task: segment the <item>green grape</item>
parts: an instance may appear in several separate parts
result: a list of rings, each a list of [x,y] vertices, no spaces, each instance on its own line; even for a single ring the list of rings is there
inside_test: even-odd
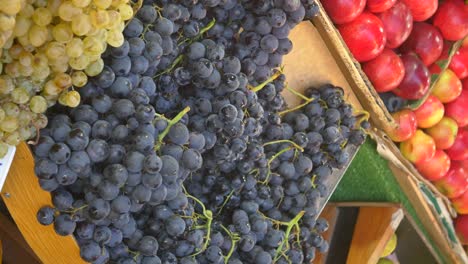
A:
[[[36,115],[33,120],[34,120],[34,124],[36,125],[38,129],[41,129],[46,127],[48,122],[47,116],[43,114],[36,114]]]
[[[18,117],[20,113],[20,109],[17,104],[11,102],[7,102],[3,104],[2,108],[4,111],[6,116],[13,117]]]
[[[33,117],[33,113],[30,111],[26,110],[22,110],[19,115],[18,118],[19,126],[21,126],[21,127],[29,125],[31,122]]]
[[[30,126],[24,126],[26,127],[21,127],[18,131],[20,139],[20,140],[25,141],[33,137],[33,131]]]
[[[29,94],[25,88],[20,87],[14,89],[11,94],[12,101],[18,104],[24,104],[28,102],[30,98]]]
[[[100,73],[101,73],[104,67],[104,63],[102,59],[99,59],[95,61],[90,63],[86,68],[85,71],[86,74],[91,77],[96,76]]]
[[[15,86],[11,78],[9,76],[5,75],[1,75],[0,78],[0,94],[5,95],[11,93],[11,90],[12,92]]]
[[[36,9],[35,10],[32,16],[32,19],[34,23],[40,26],[46,26],[50,24],[52,20],[52,14],[49,9],[42,7]]]
[[[31,20],[29,18],[21,16],[17,16],[16,18],[16,22],[13,34],[18,37],[26,35],[29,30],[29,29],[32,24]]]
[[[1,121],[5,118],[6,114],[6,112],[2,109],[4,108],[0,108],[0,121]]]
[[[6,116],[0,123],[0,129],[4,131],[5,132],[11,133],[18,129],[18,121],[16,117],[10,116]]]
[[[88,78],[88,77],[84,72],[80,71],[74,71],[72,75],[72,82],[73,86],[78,87],[82,87],[87,84]]]
[[[30,101],[29,106],[32,112],[37,113],[44,113],[47,109],[47,101],[44,97],[40,96],[33,96]]]
[[[13,146],[17,146],[20,142],[21,141],[19,132],[17,131],[13,131],[15,132],[5,134],[3,140],[9,145]]]
[[[7,154],[8,150],[8,145],[5,143],[0,141],[0,158],[2,158]]]

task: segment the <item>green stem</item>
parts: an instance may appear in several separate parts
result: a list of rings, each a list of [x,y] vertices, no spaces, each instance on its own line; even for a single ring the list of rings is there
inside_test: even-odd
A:
[[[184,115],[188,113],[190,111],[190,107],[188,106],[185,108],[172,119],[168,120],[168,125],[158,137],[158,141],[155,146],[155,150],[157,151],[161,147],[163,140],[165,137],[169,132],[170,128],[180,121]]]
[[[311,98],[309,98],[293,89],[288,86],[286,86],[286,89],[295,95],[301,98],[306,101],[311,100]]]
[[[294,227],[298,228],[298,232],[299,231],[299,227],[298,223],[305,213],[305,211],[301,211],[290,221],[286,223],[284,222],[279,222],[282,224],[287,226],[285,234],[285,237],[281,244],[277,249],[275,255],[274,261],[272,262],[276,263],[280,257],[281,252],[283,251],[283,247],[286,246],[286,249],[289,249],[289,236],[291,232],[291,231]]]
[[[177,65],[183,60],[184,56],[183,54],[180,54],[173,62],[170,67],[163,71],[164,72],[159,73],[152,78],[156,78],[164,74],[166,74],[172,72]]]
[[[216,19],[214,17],[206,26],[201,29],[199,33],[195,37],[191,39],[192,38],[187,38],[178,44],[178,46],[179,46],[187,42],[190,44],[197,40],[201,38],[203,34],[210,30],[215,24],[216,23]]]
[[[79,211],[80,210],[81,210],[88,207],[88,205],[83,205],[83,206],[76,208],[75,208],[72,210],[60,211],[66,213],[73,214]]]
[[[277,140],[275,141],[271,141],[263,144],[264,147],[269,145],[281,143],[289,143],[293,145],[294,147],[302,152],[304,151],[303,148],[298,145],[294,142],[290,140]]]
[[[230,258],[234,252],[237,242],[240,241],[240,238],[238,234],[237,233],[233,233],[227,229],[224,225],[221,225],[221,228],[228,234],[231,239],[231,245],[230,249],[228,253],[224,258],[224,263],[226,263],[227,264]]]
[[[232,190],[228,195],[219,209],[219,210],[216,215],[217,216],[219,216],[221,213],[224,207],[228,202],[232,196],[234,194],[235,190]]]
[[[280,112],[278,114],[281,116],[290,112],[292,112],[300,109],[313,101],[314,100],[310,98],[303,103],[293,108],[287,109]]]
[[[248,87],[251,91],[256,92],[257,92],[264,88],[268,83],[272,82],[279,77],[282,73],[282,69],[278,70],[280,71],[277,71],[270,77],[266,80],[260,84],[254,87],[250,85],[248,85]]]

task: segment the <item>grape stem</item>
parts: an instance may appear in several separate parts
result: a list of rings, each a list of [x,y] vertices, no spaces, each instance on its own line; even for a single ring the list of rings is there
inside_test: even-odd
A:
[[[285,143],[289,143],[293,145],[294,147],[302,152],[305,150],[300,146],[298,145],[294,142],[290,140],[277,140],[275,141],[271,141],[263,144],[263,147],[274,144]]]
[[[269,181],[271,174],[271,163],[282,154],[290,150],[295,149],[296,151],[298,150],[302,152],[305,150],[294,142],[289,140],[275,140],[277,141],[273,141],[265,143],[263,146],[266,146],[279,143],[289,143],[292,145],[281,150],[277,153],[272,156],[268,161],[267,166],[268,170],[267,175],[265,180],[260,183],[265,184],[267,184]]]
[[[190,44],[197,40],[201,38],[203,34],[210,30],[215,24],[216,23],[216,19],[214,17],[206,26],[201,29],[199,33],[195,37],[191,39],[192,38],[187,38],[178,44],[178,47],[186,42],[190,42],[188,43]]]
[[[284,246],[286,251],[290,248],[289,241],[289,237],[292,230],[295,226],[297,234],[301,231],[300,230],[299,222],[305,213],[305,211],[300,211],[291,221],[287,222],[275,221],[277,224],[281,225],[286,226],[285,238],[277,249],[276,252],[275,257],[273,262],[275,263],[279,260],[280,256],[283,251]]]
[[[225,200],[224,200],[222,205],[220,206],[219,210],[216,215],[217,216],[219,216],[221,213],[224,207],[228,202],[232,196],[234,194],[235,190],[232,190],[228,195]]]
[[[197,252],[191,255],[195,256],[201,253],[206,250],[210,241],[211,233],[211,226],[213,219],[213,214],[211,210],[206,209],[205,205],[197,198],[193,196],[188,193],[184,186],[182,186],[183,190],[187,197],[192,199],[201,206],[202,210],[202,213],[206,220],[206,221],[205,225],[198,226],[201,228],[207,228],[205,242],[202,248]]]
[[[254,87],[255,86],[248,85],[248,89],[249,89],[254,92],[257,92],[264,88],[267,84],[272,82],[278,78],[278,77],[282,75],[283,71],[283,69],[281,68],[277,71],[270,77],[266,80],[260,84]]]
[[[230,249],[228,253],[224,258],[224,263],[226,264],[228,263],[230,258],[234,252],[236,245],[240,240],[240,238],[238,234],[236,233],[234,233],[227,229],[224,225],[220,225],[223,230],[228,234],[231,239],[231,245]]]
[[[165,74],[172,72],[176,66],[180,63],[181,63],[184,58],[184,55],[182,54],[180,54],[173,62],[170,67],[154,76],[153,79],[157,78],[162,75]]]
[[[83,206],[76,208],[75,208],[72,210],[65,210],[60,212],[62,212],[72,214],[74,214],[80,210],[81,210],[88,207],[88,205],[83,205]]]
[[[281,116],[290,112],[292,112],[300,109],[315,100],[313,98],[309,98],[293,89],[288,86],[285,88],[293,94],[299,97],[304,100],[304,103],[301,104],[293,108],[287,109],[280,112],[278,114]]]
[[[163,140],[168,133],[172,126],[173,126],[181,120],[183,116],[189,112],[191,107],[187,106],[179,113],[172,119],[168,120],[168,125],[158,137],[158,141],[155,146],[155,151],[159,150],[159,149],[163,143]]]

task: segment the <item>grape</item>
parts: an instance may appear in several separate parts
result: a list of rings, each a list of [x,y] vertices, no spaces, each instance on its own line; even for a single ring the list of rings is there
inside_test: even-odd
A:
[[[75,229],[76,225],[76,223],[71,219],[70,215],[66,214],[60,214],[59,216],[55,217],[54,224],[54,229],[56,233],[62,236],[66,236],[72,234]]]
[[[53,208],[49,206],[43,206],[45,207],[41,207],[37,214],[37,218],[40,224],[45,225],[49,225],[53,223],[54,221],[55,215],[54,217],[55,212],[54,208]]]

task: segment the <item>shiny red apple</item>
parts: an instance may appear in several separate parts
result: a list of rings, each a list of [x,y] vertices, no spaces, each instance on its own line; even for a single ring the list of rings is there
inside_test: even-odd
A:
[[[432,159],[435,154],[435,143],[433,139],[422,131],[418,129],[412,137],[400,143],[400,150],[403,156],[411,162],[415,164],[425,161],[429,159]]]
[[[369,11],[373,13],[380,13],[385,11],[391,8],[397,1],[398,0],[367,0],[366,6]]]
[[[400,84],[396,89],[392,90],[392,92],[401,97],[405,99],[409,99],[413,100],[422,98],[428,90],[430,83],[430,74],[428,69],[415,53],[409,53],[401,56],[405,69],[405,75],[402,82]]]
[[[447,149],[451,147],[455,142],[458,132],[458,125],[455,120],[449,117],[445,116],[435,125],[427,129],[426,128],[426,133],[434,139],[437,149]]]
[[[468,77],[468,43],[463,45],[459,48],[459,49],[454,55],[450,63],[449,68],[453,71],[454,71],[458,78],[463,79]]]
[[[416,168],[421,175],[428,180],[435,181],[440,179],[445,176],[450,168],[451,161],[447,154],[442,150],[436,150],[434,157],[425,161],[415,164]]]
[[[397,2],[394,6],[382,13],[378,14],[378,16],[381,20],[387,37],[386,47],[391,49],[399,47],[403,42],[407,39],[411,32],[413,27],[413,19],[411,13],[409,9],[405,4],[401,2]]]
[[[327,13],[335,24],[340,24],[347,23],[352,21],[363,12],[366,4],[366,0],[322,0],[321,2],[323,6]]]
[[[467,131],[463,129],[459,129],[454,143],[451,147],[446,150],[446,152],[452,160],[464,160],[468,159],[468,131]]]
[[[403,63],[399,56],[393,51],[389,49],[384,49],[381,54],[374,59],[363,64],[362,66],[364,71],[369,79],[372,83],[374,87],[377,92],[386,92],[394,89],[400,84],[404,77],[405,71]]]
[[[441,34],[437,28],[427,23],[423,22],[417,22],[413,24],[413,29],[407,40],[400,46],[400,51],[404,52],[408,52],[412,51],[416,53],[427,67],[436,61],[442,53],[443,45],[443,39]]]
[[[458,124],[459,127],[463,127],[468,125],[468,90],[464,89],[463,89],[459,96],[454,100],[446,104],[445,103],[446,116],[453,118]]]
[[[436,11],[438,6],[438,0],[400,0],[403,2],[408,6],[411,11],[414,21],[422,21],[426,20],[432,16]]]
[[[452,198],[460,197],[468,188],[468,173],[462,168],[453,164],[450,169],[445,176],[440,179],[441,180],[434,181],[434,184],[439,191],[443,194],[449,198],[454,199]]]
[[[389,136],[393,141],[398,142],[406,141],[414,135],[417,129],[417,125],[416,118],[414,112],[408,109],[404,109],[399,111],[391,114],[397,126],[396,128],[388,133]]]
[[[434,16],[433,21],[434,26],[438,27],[441,31],[445,39],[453,41],[456,41],[465,37],[468,33],[468,5],[461,0],[446,0],[442,1],[437,11]]]
[[[382,51],[386,42],[386,36],[383,27],[383,25],[379,18],[369,12],[365,11],[351,22],[339,25],[338,29],[343,39],[354,56],[359,62],[363,62],[371,60],[378,56]]]
[[[438,98],[443,103],[448,103],[458,98],[462,91],[462,83],[453,71],[447,68],[440,76],[438,80],[434,85],[432,90],[432,94]]]
[[[461,244],[466,245],[468,245],[468,215],[458,215],[454,222],[455,227],[455,231],[460,240]]]

